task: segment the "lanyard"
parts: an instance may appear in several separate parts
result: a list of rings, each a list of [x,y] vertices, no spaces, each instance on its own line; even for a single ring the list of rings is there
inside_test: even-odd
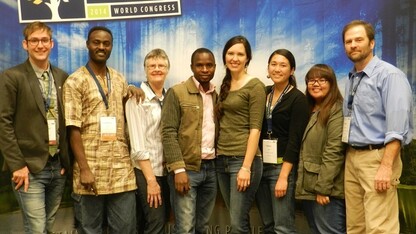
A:
[[[159,103],[160,107],[162,107],[163,103],[163,101],[162,101],[158,98],[156,94],[148,82],[146,82],[148,81],[144,82],[150,89],[153,93],[154,94],[155,94],[156,99]],[[163,88],[162,93],[163,97],[165,95],[165,91]]]
[[[45,97],[44,95],[43,97],[44,99],[45,111],[48,112],[49,110],[50,105],[51,101],[52,90],[53,80],[52,73],[47,71],[45,71],[47,76],[49,85],[48,90],[48,92]],[[45,95],[44,92],[42,93]],[[41,87],[43,87],[42,85]],[[42,75],[43,77],[43,74]]]
[[[106,95],[105,94],[103,89],[97,78],[91,68],[88,64],[88,63],[85,65],[90,74],[93,78],[95,82],[98,87],[100,93],[105,104],[107,110],[109,107],[108,100]],[[107,73],[106,71],[106,76],[108,92],[110,95],[111,89],[111,82],[109,72],[107,68],[106,67]]]
[[[269,137],[269,139],[271,139],[272,133],[272,113],[275,107],[281,102],[283,97],[289,90],[291,86],[289,82],[283,91],[280,95],[274,107],[272,107],[272,104],[274,92],[274,87],[272,87],[272,89],[270,93],[269,94],[269,99],[267,103],[266,110],[267,129],[267,133]]]
[[[353,74],[353,76],[350,82],[351,82],[351,86],[352,88],[348,97],[348,108],[351,112],[352,108],[353,100],[359,85],[364,75],[364,72],[361,72]],[[357,76],[359,79],[356,85],[354,86],[353,87],[354,81],[354,80]]]

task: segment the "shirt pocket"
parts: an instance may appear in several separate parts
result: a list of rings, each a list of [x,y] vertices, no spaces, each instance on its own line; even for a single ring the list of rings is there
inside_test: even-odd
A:
[[[197,104],[191,103],[184,103],[182,104],[181,105],[181,109],[182,113],[181,118],[181,125],[186,126],[187,126],[194,124],[196,120],[197,122],[199,119],[199,114],[200,108]]]

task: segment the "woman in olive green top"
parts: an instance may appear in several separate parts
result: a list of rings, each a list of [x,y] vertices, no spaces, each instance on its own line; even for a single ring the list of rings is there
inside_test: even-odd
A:
[[[344,165],[345,157],[343,144],[341,140],[343,120],[342,109],[342,97],[338,88],[336,78],[332,68],[324,64],[317,64],[312,67],[306,75],[305,79],[307,87],[306,95],[313,112],[305,131],[302,142],[298,172],[298,176],[295,197],[302,200],[304,210],[312,233],[346,233],[346,229],[344,191]]]
[[[258,148],[258,144],[265,107],[266,94],[264,84],[258,79],[246,73],[247,67],[252,57],[250,44],[244,36],[235,36],[228,41],[223,50],[223,61],[226,67],[226,73],[221,86],[220,96],[217,111],[220,126],[217,150],[217,159],[216,163],[219,187],[227,207],[229,209],[231,221],[231,233],[250,233],[249,212],[261,179],[262,171],[262,167],[261,154]]]

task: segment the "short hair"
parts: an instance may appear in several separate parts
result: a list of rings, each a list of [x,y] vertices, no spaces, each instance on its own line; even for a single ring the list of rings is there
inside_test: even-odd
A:
[[[28,40],[28,37],[34,32],[39,30],[44,31],[46,31],[50,38],[52,39],[52,29],[46,24],[42,22],[38,21],[35,21],[26,25],[23,31],[23,35],[25,40]]]
[[[144,67],[146,67],[146,63],[148,60],[153,58],[154,59],[159,58],[165,60],[167,63],[167,68],[170,69],[170,63],[169,58],[165,51],[163,49],[157,48],[152,50],[145,56],[144,61]]]
[[[215,61],[215,57],[212,51],[206,48],[199,48],[197,49],[192,53],[191,58],[191,66],[194,62],[195,56],[198,54],[204,53],[208,53],[209,54],[214,58],[214,63]]]
[[[375,31],[373,26],[369,23],[365,21],[361,20],[354,20],[345,25],[343,29],[342,36],[343,42],[345,42],[345,35],[346,31],[356,26],[363,26],[366,32],[368,39],[371,41],[375,39]]]
[[[102,26],[95,26],[93,27],[89,30],[88,35],[87,41],[89,41],[90,37],[91,34],[95,31],[104,31],[109,33],[111,37],[111,41],[113,41],[113,36],[111,30],[106,27]]]

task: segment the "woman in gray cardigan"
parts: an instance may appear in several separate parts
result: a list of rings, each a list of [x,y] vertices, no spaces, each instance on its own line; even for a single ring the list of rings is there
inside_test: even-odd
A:
[[[296,187],[296,198],[302,200],[303,207],[312,233],[346,233],[345,216],[344,183],[344,161],[345,157],[343,144],[341,140],[343,120],[342,109],[342,96],[338,88],[335,74],[333,70],[330,66],[323,64],[317,64],[312,67],[306,75],[305,79],[307,87],[306,96],[311,107],[312,113],[304,134],[300,154],[300,160],[298,170],[298,177]]]

